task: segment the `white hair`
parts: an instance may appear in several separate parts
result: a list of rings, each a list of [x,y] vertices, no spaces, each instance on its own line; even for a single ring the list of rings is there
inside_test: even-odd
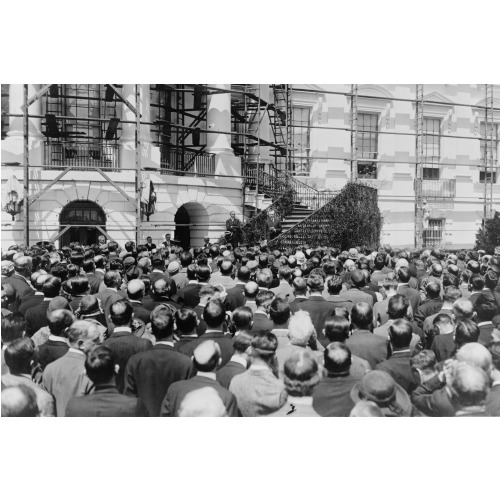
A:
[[[315,331],[309,312],[301,310],[297,310],[291,317],[288,328],[289,332],[288,335],[293,344],[298,345],[307,345],[308,341]]]

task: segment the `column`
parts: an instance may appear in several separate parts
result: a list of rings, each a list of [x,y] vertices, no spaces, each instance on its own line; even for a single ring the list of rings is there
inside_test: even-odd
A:
[[[260,139],[269,142],[274,142],[274,136],[271,130],[268,112],[264,109],[266,105],[260,104],[261,111],[256,113],[252,121],[250,128],[255,131],[255,135],[257,135],[257,128],[258,130]],[[260,146],[253,146],[249,148],[249,161],[255,163],[256,163],[259,156],[259,164],[266,164],[271,163],[270,147],[261,143]],[[262,100],[268,103],[275,101],[272,90],[268,84],[252,84],[253,93]],[[261,119],[259,124],[259,118]]]
[[[207,133],[207,152],[216,155],[216,166],[215,173],[226,175],[241,175],[241,163],[239,158],[235,156],[231,146],[231,135],[227,133],[222,134],[212,133]],[[207,105],[207,128],[212,131],[231,132],[231,96],[230,92],[224,92],[209,95]],[[217,88],[223,90],[230,90],[230,84],[208,84],[209,87]]]
[[[24,84],[9,84],[9,114],[23,114],[22,106],[24,105]],[[7,134],[8,137],[23,137],[23,117],[11,117],[9,119],[9,130]],[[41,126],[41,118],[29,118],[29,134],[30,138],[38,139],[42,139]],[[44,97],[39,97],[29,108],[29,114],[41,115],[41,100]],[[41,87],[39,84],[28,84],[28,98],[31,98]]]

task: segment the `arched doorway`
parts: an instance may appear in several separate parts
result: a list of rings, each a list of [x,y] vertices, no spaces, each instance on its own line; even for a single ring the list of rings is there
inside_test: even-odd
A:
[[[174,218],[175,226],[175,231],[174,238],[180,241],[183,248],[187,249],[194,246],[201,246],[203,243],[203,238],[208,234],[209,218],[208,213],[203,205],[194,202],[190,202],[181,206],[177,211]]]
[[[62,210],[60,216],[61,231],[70,226],[60,237],[60,246],[67,246],[71,242],[78,242],[83,245],[90,245],[98,242],[98,236],[102,234],[96,226],[100,226],[105,232],[106,217],[102,208],[94,202],[86,200],[70,202]]]

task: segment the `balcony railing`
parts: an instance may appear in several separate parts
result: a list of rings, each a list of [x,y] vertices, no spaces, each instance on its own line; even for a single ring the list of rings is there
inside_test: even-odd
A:
[[[89,171],[92,167],[96,166],[105,170],[119,170],[119,153],[117,144],[95,143],[47,142],[44,144],[44,165],[49,166],[46,168],[60,169],[68,167],[74,167]]]
[[[436,198],[454,198],[456,195],[456,179],[442,179],[438,180],[422,179],[416,179],[415,184],[415,190],[417,194],[423,197]]]
[[[186,175],[203,177],[214,176],[215,172],[215,155],[199,151],[193,151],[172,147],[161,147],[161,168],[165,174],[176,175]]]

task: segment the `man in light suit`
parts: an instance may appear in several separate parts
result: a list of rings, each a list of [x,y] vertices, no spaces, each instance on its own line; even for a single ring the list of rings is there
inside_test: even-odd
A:
[[[54,398],[56,402],[56,406],[57,416],[62,417],[66,415],[66,408],[69,401],[74,398],[88,394],[93,390],[93,384],[85,373],[85,364],[86,354],[97,345],[101,342],[99,331],[95,325],[89,322],[80,320],[75,322],[67,331],[70,348],[65,355],[48,365],[45,369],[43,375],[43,386]]]
[[[226,230],[231,232],[230,241],[233,247],[233,248],[237,248],[240,240],[241,226],[241,221],[235,217],[235,212],[231,210],[230,214],[230,218],[226,220]]]
[[[276,353],[278,341],[275,335],[269,332],[264,332],[253,336],[250,353],[251,363],[250,368],[243,373],[234,377],[230,383],[229,390],[235,395],[242,415],[248,417],[267,415],[278,410],[285,404],[287,396],[283,382],[276,377],[278,372]]]
[[[160,416],[177,416],[182,402],[187,394],[195,390],[207,387],[211,387],[216,390],[223,402],[228,416],[239,416],[238,406],[234,395],[219,384],[216,379],[216,371],[221,359],[219,345],[212,340],[208,340],[198,345],[194,351],[193,356],[193,366],[197,371],[197,375],[191,379],[174,382],[169,388],[161,407]]]

